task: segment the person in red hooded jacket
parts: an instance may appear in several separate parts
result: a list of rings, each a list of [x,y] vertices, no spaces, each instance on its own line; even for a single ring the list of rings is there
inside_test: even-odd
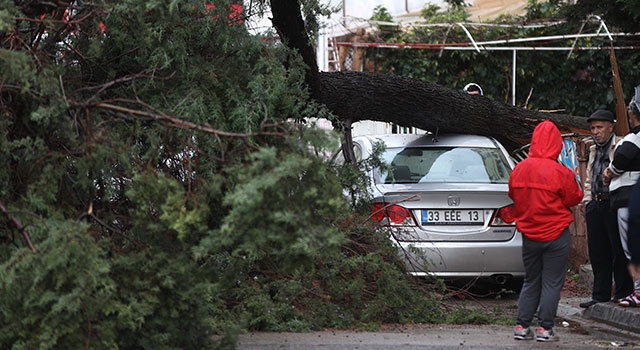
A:
[[[583,193],[572,171],[557,161],[562,148],[563,139],[556,125],[550,121],[542,121],[534,130],[527,158],[516,165],[509,179],[509,195],[514,203],[517,229],[523,234],[522,258],[525,269],[525,278],[518,302],[518,310],[514,338],[520,340],[533,339],[533,332],[530,328],[534,314],[538,310],[538,327],[535,335],[536,341],[557,341],[558,337],[553,330],[554,322],[561,293],[565,280],[571,238],[569,226],[574,219],[570,208],[580,203],[583,197]]]

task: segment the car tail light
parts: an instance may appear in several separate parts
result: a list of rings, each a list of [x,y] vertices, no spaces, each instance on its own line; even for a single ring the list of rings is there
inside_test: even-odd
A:
[[[492,221],[491,226],[511,226],[515,225],[515,208],[513,204],[500,208],[497,210]]]
[[[372,211],[372,218],[377,221],[389,225],[415,225],[415,221],[412,214],[410,210],[404,207],[398,205],[382,203],[374,203]]]

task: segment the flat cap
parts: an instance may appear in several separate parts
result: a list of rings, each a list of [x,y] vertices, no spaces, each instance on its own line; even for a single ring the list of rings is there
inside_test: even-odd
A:
[[[607,121],[612,123],[616,122],[613,115],[610,111],[606,110],[596,110],[589,118],[588,116],[587,122],[595,121],[598,120],[603,121]]]

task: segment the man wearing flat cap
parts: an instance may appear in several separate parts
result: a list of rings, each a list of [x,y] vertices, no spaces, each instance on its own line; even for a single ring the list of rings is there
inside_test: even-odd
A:
[[[607,167],[613,157],[615,145],[622,139],[614,134],[614,115],[608,110],[597,110],[588,119],[594,144],[590,146],[584,188],[584,197],[582,203],[586,204],[585,213],[587,228],[588,250],[594,277],[591,300],[581,303],[580,307],[587,308],[600,302],[607,302],[612,300],[612,277],[615,285],[613,300],[621,299],[633,291],[633,282],[627,268],[628,261],[624,253],[620,238],[616,213],[611,209],[609,187],[603,183],[603,172]]]

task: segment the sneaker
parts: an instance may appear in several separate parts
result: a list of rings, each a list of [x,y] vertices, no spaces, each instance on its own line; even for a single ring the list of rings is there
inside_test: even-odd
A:
[[[539,327],[536,331],[536,341],[550,342],[554,342],[559,340],[558,336],[556,335],[552,329],[547,330],[542,327]]]
[[[533,339],[533,334],[532,330],[528,327],[526,328],[521,325],[516,325],[514,329],[514,339],[521,340],[529,340]]]

